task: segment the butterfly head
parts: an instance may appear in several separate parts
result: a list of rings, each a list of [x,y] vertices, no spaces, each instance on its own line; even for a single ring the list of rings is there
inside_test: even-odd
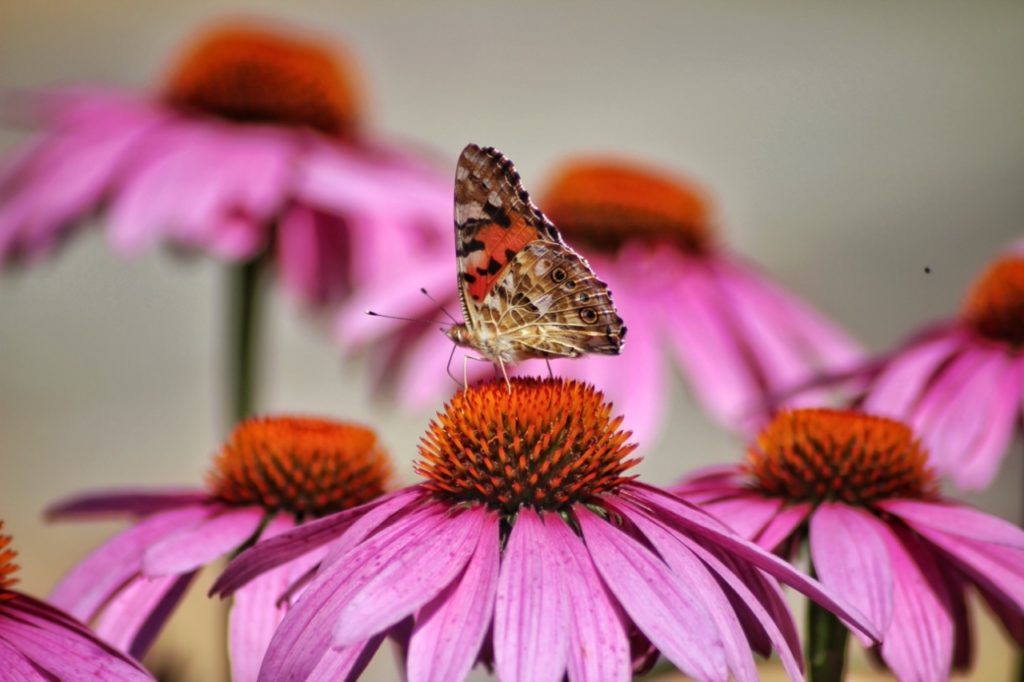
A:
[[[464,323],[454,324],[446,328],[441,329],[457,346],[472,346],[472,336],[470,331]]]

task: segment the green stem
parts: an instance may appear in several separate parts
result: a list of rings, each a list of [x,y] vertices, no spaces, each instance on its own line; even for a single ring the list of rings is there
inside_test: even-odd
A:
[[[264,259],[257,258],[242,264],[230,266],[229,321],[226,367],[229,396],[229,417],[232,426],[253,413],[257,383],[257,362],[259,350],[258,330],[259,324],[261,281]]]
[[[847,629],[839,619],[828,610],[811,600],[808,604],[807,619],[807,662],[808,674],[807,678],[809,682],[841,682],[844,674],[848,634]]]

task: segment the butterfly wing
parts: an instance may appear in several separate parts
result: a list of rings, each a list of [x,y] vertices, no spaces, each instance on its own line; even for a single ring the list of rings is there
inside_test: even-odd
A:
[[[458,160],[455,183],[455,215],[456,247],[459,276],[459,290],[466,324],[472,326],[476,321],[476,309],[496,283],[507,263],[529,243],[538,239],[561,243],[562,239],[555,227],[530,200],[511,161],[495,149],[471,144],[465,147]]]
[[[509,354],[519,360],[534,357],[576,357],[586,353],[619,354],[627,331],[613,304],[607,285],[597,278],[585,260],[565,244],[540,240],[529,244],[512,258],[509,265],[479,307],[481,322],[499,331],[509,349]]]

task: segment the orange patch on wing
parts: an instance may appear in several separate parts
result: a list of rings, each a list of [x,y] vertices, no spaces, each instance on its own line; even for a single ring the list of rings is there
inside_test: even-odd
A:
[[[518,216],[511,216],[511,226],[505,228],[493,223],[480,228],[472,238],[485,244],[484,249],[472,252],[466,258],[466,271],[476,279],[467,283],[467,290],[475,301],[482,302],[501,275],[511,256],[518,252],[528,244],[538,238],[538,230]],[[492,260],[499,265],[496,269],[492,264]]]

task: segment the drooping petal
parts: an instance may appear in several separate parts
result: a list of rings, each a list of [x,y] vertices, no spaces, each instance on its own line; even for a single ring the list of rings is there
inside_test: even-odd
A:
[[[444,682],[464,679],[474,664],[486,634],[490,628],[495,603],[500,563],[498,517],[492,513],[480,511],[484,518],[476,548],[463,574],[421,610],[417,617],[409,646],[406,674],[409,682]]]
[[[811,505],[806,502],[786,506],[774,516],[755,539],[758,545],[769,551],[776,551],[800,526],[811,512]]]
[[[836,594],[858,607],[872,622],[880,632],[886,632],[892,617],[894,581],[893,570],[886,547],[885,538],[879,534],[874,518],[867,512],[841,504],[825,502],[819,505],[810,518],[810,548],[814,569],[822,583]],[[871,642],[862,637],[862,644],[870,646]]]
[[[146,515],[179,507],[199,505],[209,500],[209,494],[201,490],[187,489],[176,490],[162,489],[154,492],[140,491],[102,491],[64,499],[48,507],[44,513],[48,519],[59,519],[79,517],[88,518],[100,516],[125,514]]]
[[[333,635],[334,646],[351,644],[365,639],[396,624],[431,600],[460,574],[476,548],[486,516],[474,509],[462,513],[450,515],[429,534],[381,567],[371,564],[361,567],[349,576],[349,597],[338,613]]]
[[[415,493],[405,490],[378,498],[364,505],[307,522],[289,531],[263,541],[242,553],[232,561],[210,589],[210,595],[228,596],[254,578],[275,567],[292,560],[342,536],[349,527],[367,515],[382,509],[390,515],[407,504]]]
[[[529,508],[523,507],[517,516],[503,553],[497,587],[493,639],[496,671],[501,679],[510,682],[559,682],[564,676],[568,656],[569,634],[569,606],[564,597],[563,571],[558,537],[549,534],[545,523],[564,523],[560,517],[544,520]]]
[[[446,510],[430,507],[403,516],[386,528],[352,548],[344,556],[333,563],[330,570],[322,569],[289,611],[274,634],[260,671],[260,680],[307,679],[331,647],[333,630],[339,611],[352,593],[351,576],[358,571],[378,571],[427,536],[438,531],[445,521],[444,516]]]
[[[209,518],[195,526],[167,536],[155,543],[146,551],[143,562],[143,573],[149,577],[178,574],[197,569],[242,547],[258,529],[265,514],[263,508],[254,506],[225,511]]]
[[[380,634],[364,642],[359,642],[348,646],[336,648],[329,648],[306,679],[313,681],[332,681],[355,682],[372,659],[377,650],[384,639],[385,635]],[[259,682],[276,682],[276,678],[268,678],[260,676]]]
[[[899,679],[912,679],[924,682],[941,682],[948,679],[953,653],[953,625],[948,598],[933,556],[913,538],[905,534],[900,538],[882,522],[872,518],[878,533],[883,536],[892,562],[894,592],[892,620],[882,643],[882,657]]]
[[[629,494],[657,507],[663,521],[673,521],[681,530],[692,532],[714,543],[807,596],[827,608],[854,629],[858,630],[879,642],[882,635],[865,616],[854,606],[835,598],[816,581],[803,574],[784,561],[722,527],[720,523],[658,488],[634,481],[624,487]]]
[[[1024,396],[1024,359],[1018,357],[1008,367],[1000,382],[995,388],[989,409],[987,427],[957,465],[949,467],[949,474],[961,489],[968,490],[981,490],[988,487],[996,475],[1004,456],[1012,441],[1014,432],[1021,422],[1021,412]]]
[[[105,543],[76,565],[56,586],[50,596],[49,601],[81,620],[89,620],[107,598],[130,578],[141,570],[144,555],[149,546],[170,534],[199,523],[211,513],[211,508],[204,506],[193,506],[158,513],[144,519]]]
[[[682,589],[679,577],[658,557],[631,538],[585,508],[577,507],[576,513],[592,558],[603,580],[631,619],[662,654],[688,674],[703,680],[727,680],[729,676],[723,645],[716,632],[715,626],[700,598]]]
[[[13,680],[17,680],[25,682],[34,682],[38,680],[42,682],[50,682],[45,674],[30,663],[23,654],[12,645],[4,641],[2,625],[0,625],[0,669]]]
[[[549,523],[547,529],[550,537],[561,540],[562,564],[565,569],[563,582],[570,605],[570,621],[571,627],[567,666],[569,679],[575,682],[603,682],[626,681],[631,678],[631,661],[629,641],[626,635],[626,624],[614,602],[614,598],[601,580],[584,542],[563,523]]]
[[[965,505],[901,499],[880,501],[877,506],[899,517],[915,529],[922,526],[977,542],[989,543],[1024,550],[1024,530],[1000,518]]]
[[[175,608],[181,600],[196,574],[193,572],[182,575],[171,575],[152,578],[137,577],[129,583],[104,606],[95,633],[122,651],[126,651],[136,658],[143,658]]]
[[[742,627],[726,595],[703,563],[680,541],[675,533],[627,504],[621,504],[613,507],[632,521],[666,562],[681,582],[692,594],[700,596],[714,624],[723,647],[727,663],[734,679],[741,681],[759,679],[753,663],[753,655]]]
[[[751,539],[757,537],[774,518],[782,504],[782,500],[778,498],[768,498],[752,493],[739,495],[707,504],[702,505],[707,511],[745,538]]]
[[[909,415],[942,364],[965,344],[961,333],[946,333],[922,341],[907,348],[900,354],[894,357],[875,379],[863,404],[863,409],[867,412],[903,420]]]

